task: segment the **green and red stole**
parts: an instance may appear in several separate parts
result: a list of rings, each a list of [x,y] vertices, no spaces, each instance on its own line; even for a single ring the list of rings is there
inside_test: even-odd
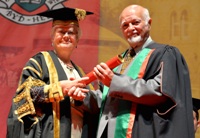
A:
[[[116,119],[115,133],[114,138],[131,138],[132,132],[132,130],[134,123],[136,112],[137,104],[131,101],[124,100],[120,100],[120,101],[117,118]],[[143,78],[146,67],[149,60],[150,56],[154,50],[154,49],[145,48],[140,51],[133,61],[128,72],[127,71],[127,76],[128,76],[134,79],[141,78]],[[105,104],[109,88],[105,86],[104,87],[102,98],[102,106],[100,114],[100,118],[102,115],[103,109]],[[115,71],[118,69],[116,68],[113,70]]]

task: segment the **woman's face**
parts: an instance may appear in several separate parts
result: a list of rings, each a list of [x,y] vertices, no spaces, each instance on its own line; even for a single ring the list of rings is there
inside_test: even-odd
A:
[[[65,25],[67,26],[61,25],[55,25],[52,29],[52,40],[53,46],[56,52],[57,53],[66,51],[71,53],[72,52],[74,48],[76,48],[78,43],[79,37],[79,27],[76,25],[72,25],[73,24],[69,25]]]

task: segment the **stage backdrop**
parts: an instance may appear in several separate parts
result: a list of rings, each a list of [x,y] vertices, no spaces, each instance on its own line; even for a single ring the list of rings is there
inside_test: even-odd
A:
[[[35,54],[40,51],[52,49],[50,37],[51,27],[52,23],[50,19],[44,19],[34,15],[42,11],[51,10],[55,8],[60,8],[65,6],[77,8],[82,8],[94,12],[94,14],[86,17],[87,18],[79,23],[82,29],[82,35],[78,45],[73,55],[73,61],[84,68],[83,69],[88,73],[98,61],[98,41],[99,35],[99,0],[58,0],[54,1],[48,0],[11,0],[9,1],[5,0],[1,0],[0,3],[0,108],[1,106],[0,115],[0,138],[4,138],[6,133],[6,123],[7,117],[10,107],[12,98],[16,90],[20,74],[23,67],[29,58]]]
[[[0,138],[5,138],[6,132],[6,122],[11,103],[11,101],[16,89],[21,71],[28,59],[39,51],[52,49],[50,40],[51,22],[50,20],[45,20],[39,17],[34,14],[44,11],[65,6],[77,8],[82,8],[94,12],[94,15],[89,16],[83,21],[81,21],[80,25],[82,29],[82,36],[80,41],[78,47],[73,54],[72,60],[82,67],[86,73],[92,70],[97,63],[107,60],[119,53],[125,50],[128,46],[124,40],[120,31],[118,21],[119,15],[123,8],[130,4],[140,4],[146,7],[150,10],[150,14],[153,20],[152,24],[151,33],[152,38],[156,41],[162,43],[170,44],[178,47],[185,57],[190,69],[192,90],[193,97],[200,98],[200,71],[200,59],[199,55],[200,51],[200,43],[199,24],[200,20],[199,16],[200,12],[199,4],[199,0],[178,0],[174,1],[142,0],[61,0],[0,0],[0,110]],[[200,138],[200,129],[196,134],[196,138]],[[95,87],[97,82],[93,82]]]

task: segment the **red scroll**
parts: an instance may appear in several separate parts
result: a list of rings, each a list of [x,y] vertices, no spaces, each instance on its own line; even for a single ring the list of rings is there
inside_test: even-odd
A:
[[[106,63],[111,70],[118,66],[119,65],[123,62],[123,57],[120,55],[118,55],[114,57],[107,61]],[[89,79],[84,81],[84,82],[86,85],[90,83],[95,80],[96,80],[96,78],[93,73],[93,71],[89,72],[86,76],[90,78]]]

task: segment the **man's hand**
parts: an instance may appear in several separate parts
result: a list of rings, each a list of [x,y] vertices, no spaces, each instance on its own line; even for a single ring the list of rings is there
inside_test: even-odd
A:
[[[94,68],[94,72],[95,78],[96,76],[98,80],[99,80],[105,85],[109,87],[112,79],[114,75],[113,71],[104,63],[101,63],[95,67]]]

